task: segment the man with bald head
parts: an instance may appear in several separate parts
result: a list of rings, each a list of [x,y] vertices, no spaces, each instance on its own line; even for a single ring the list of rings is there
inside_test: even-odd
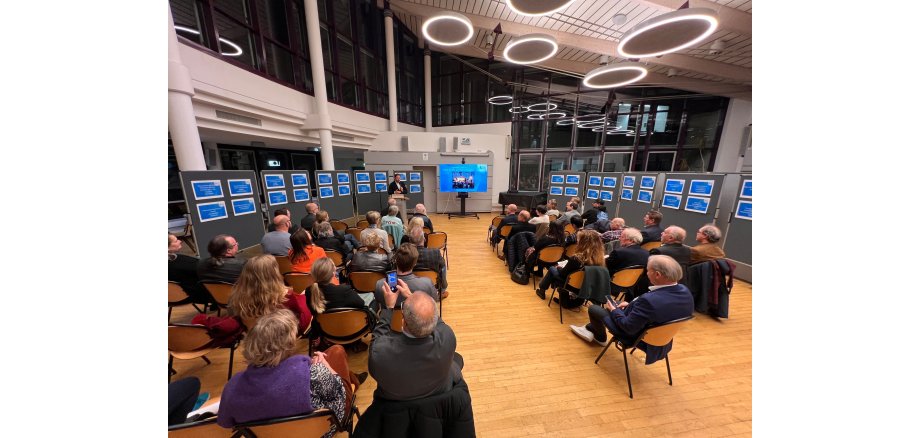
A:
[[[676,226],[669,226],[662,232],[661,237],[662,246],[652,249],[648,252],[652,255],[660,254],[670,256],[681,265],[683,274],[682,279],[682,283],[686,276],[687,266],[689,265],[691,257],[691,248],[682,243],[686,236],[686,232],[683,228]]]
[[[273,218],[274,231],[271,231],[264,235],[261,241],[262,250],[264,254],[271,254],[277,256],[287,256],[292,247],[290,240],[291,235],[289,231],[291,224],[290,218],[285,215],[278,215]]]
[[[507,209],[508,215],[503,218],[498,226],[495,230],[493,234],[492,241],[493,244],[497,244],[501,240],[500,231],[504,225],[514,225],[518,220],[518,207],[514,204],[508,204]]]
[[[301,219],[300,224],[305,230],[310,231],[312,230],[316,219],[316,214],[319,210],[318,205],[312,202],[308,202],[305,206],[307,213],[305,217]]]
[[[424,292],[410,292],[409,286],[400,279],[397,283],[397,291],[392,291],[388,285],[384,286],[384,305],[373,334],[373,341],[369,347],[368,370],[377,382],[377,389],[383,399],[400,401],[418,399],[443,393],[449,391],[462,380],[463,359],[456,351],[457,340],[454,331],[440,319],[434,299]],[[390,322],[399,296],[406,298],[401,307],[404,321],[402,332],[392,331]]]

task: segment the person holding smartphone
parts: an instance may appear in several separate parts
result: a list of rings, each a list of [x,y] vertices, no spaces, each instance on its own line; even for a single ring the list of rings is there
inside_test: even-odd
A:
[[[376,303],[381,307],[384,303],[384,286],[388,284],[388,279],[395,274],[396,280],[406,283],[409,289],[414,292],[425,292],[437,302],[439,293],[429,278],[415,276],[412,272],[417,262],[419,254],[416,246],[410,243],[406,243],[399,246],[394,255],[394,260],[396,265],[396,269],[395,273],[388,273],[388,277],[377,281],[374,294]],[[400,296],[395,304],[397,308],[405,301],[405,297]]]

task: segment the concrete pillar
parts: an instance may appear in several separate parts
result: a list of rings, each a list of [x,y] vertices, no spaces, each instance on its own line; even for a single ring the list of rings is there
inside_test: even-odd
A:
[[[384,11],[385,41],[387,64],[388,92],[389,104],[389,131],[398,131],[397,93],[396,78],[395,44],[394,43],[392,11],[388,9]]]
[[[427,47],[424,51],[424,106],[425,122],[425,131],[430,132],[432,128],[432,101],[431,78],[431,51]]]
[[[322,170],[334,170],[334,162],[332,144],[331,123],[328,108],[328,102],[322,52],[317,0],[304,0],[306,15],[306,21],[311,69],[314,87],[314,99],[316,103],[315,114],[315,123],[306,124],[302,129],[319,130]]]
[[[168,9],[168,127],[176,157],[179,171],[207,170],[191,98],[194,92],[189,71],[181,62],[176,34],[171,9]]]

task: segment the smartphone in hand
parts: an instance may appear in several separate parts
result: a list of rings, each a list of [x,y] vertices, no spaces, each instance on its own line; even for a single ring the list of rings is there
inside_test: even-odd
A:
[[[397,275],[396,271],[389,271],[391,272],[387,272],[387,281],[389,286],[391,290],[395,292],[396,291],[397,283]]]

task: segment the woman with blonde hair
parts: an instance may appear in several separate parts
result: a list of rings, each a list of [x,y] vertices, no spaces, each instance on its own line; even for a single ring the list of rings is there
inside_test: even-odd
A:
[[[410,219],[405,233],[400,242],[400,246],[404,243],[413,243],[411,239],[411,234],[414,228],[424,228],[424,221],[422,217],[416,216]],[[425,244],[427,244],[427,234],[425,237]]]
[[[549,267],[549,273],[540,281],[540,286],[536,293],[541,299],[545,299],[545,292],[551,284],[559,289],[563,286],[568,275],[582,269],[586,266],[605,266],[604,249],[600,236],[595,230],[583,230],[577,232],[576,236],[577,240],[575,254],[568,261],[563,268]],[[584,300],[570,295],[567,291],[561,290],[558,298],[554,298],[554,301],[560,302],[563,307],[569,309],[577,308],[583,304]]]
[[[246,326],[251,328],[259,318],[278,309],[285,308],[290,309],[299,319],[299,329],[302,334],[310,325],[312,318],[312,314],[307,306],[305,295],[296,293],[285,285],[274,256],[263,254],[250,259],[244,266],[241,275],[233,287],[228,305],[231,314],[241,319]]]
[[[311,273],[316,282],[310,287],[309,298],[309,306],[311,311],[315,314],[319,314],[324,313],[326,309],[347,307],[352,308],[360,308],[365,306],[365,302],[351,286],[347,285],[337,285],[332,283],[331,279],[335,277],[336,267],[330,258],[323,258],[314,262]]]

